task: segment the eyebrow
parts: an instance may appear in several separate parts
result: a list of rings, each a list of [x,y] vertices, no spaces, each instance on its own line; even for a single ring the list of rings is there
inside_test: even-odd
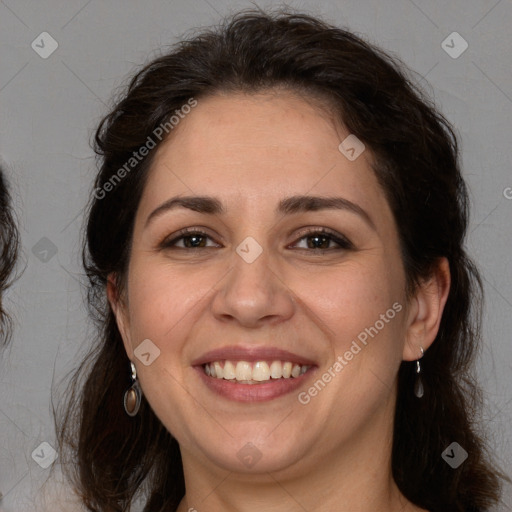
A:
[[[341,197],[327,197],[304,195],[296,195],[281,200],[276,209],[276,214],[292,215],[299,213],[330,209],[345,210],[356,214],[362,218],[372,229],[376,230],[376,226],[367,212],[361,207],[355,203]],[[183,196],[179,197],[174,197],[167,200],[150,213],[146,220],[145,226],[158,217],[171,210],[178,208],[184,208],[204,214],[213,215],[222,215],[226,213],[226,209],[221,201],[217,198],[209,196]]]

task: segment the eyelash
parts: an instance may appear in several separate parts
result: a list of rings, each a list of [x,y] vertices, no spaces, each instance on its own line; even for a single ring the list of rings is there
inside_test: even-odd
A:
[[[298,250],[308,251],[312,251],[316,253],[321,254],[335,250],[353,250],[354,248],[353,244],[345,237],[329,230],[325,228],[314,230],[309,230],[301,232],[297,241],[300,241],[306,238],[316,236],[323,236],[339,245],[338,248],[321,249],[309,248]],[[179,241],[197,235],[211,239],[211,237],[205,232],[199,229],[193,228],[184,228],[177,233],[177,236],[170,240],[166,239],[159,245],[160,249],[176,249],[190,251],[194,251],[198,249],[207,249],[212,247],[195,247],[190,248],[184,247],[179,248],[174,245]]]

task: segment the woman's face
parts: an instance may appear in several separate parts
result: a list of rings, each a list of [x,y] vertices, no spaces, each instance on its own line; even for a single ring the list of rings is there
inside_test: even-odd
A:
[[[135,363],[143,392],[157,416],[178,441],[185,461],[194,459],[203,465],[241,472],[289,470],[312,467],[331,457],[381,437],[393,420],[396,375],[402,359],[416,359],[414,348],[408,347],[404,273],[395,223],[384,193],[372,171],[370,151],[352,152],[348,140],[344,155],[338,145],[350,134],[318,109],[293,94],[264,94],[253,95],[233,94],[202,99],[158,150],[137,212],[124,303],[116,311],[128,355]],[[190,208],[169,201],[174,197],[201,196],[205,201],[189,202]],[[205,363],[222,370],[223,378],[207,375]],[[332,208],[321,206],[325,198],[339,198]],[[184,239],[179,231],[189,229]]]

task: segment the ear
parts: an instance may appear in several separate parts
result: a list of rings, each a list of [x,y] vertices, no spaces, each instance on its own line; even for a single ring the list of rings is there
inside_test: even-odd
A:
[[[414,297],[410,302],[409,306],[406,336],[403,352],[403,360],[413,361],[422,357],[421,348],[426,351],[436,338],[444,309],[448,296],[451,282],[448,258],[443,257],[439,259],[429,278],[420,283]]]
[[[131,341],[130,332],[129,314],[127,305],[124,299],[121,295],[117,280],[116,274],[110,273],[107,279],[107,297],[114,314],[118,328],[120,332],[127,355],[130,360],[133,360],[134,356],[133,349]]]

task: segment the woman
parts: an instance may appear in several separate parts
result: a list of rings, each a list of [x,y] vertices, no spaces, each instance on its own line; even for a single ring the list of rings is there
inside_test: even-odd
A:
[[[8,189],[4,172],[0,167],[0,348],[7,346],[11,336],[11,319],[8,315],[4,307],[3,297],[4,293],[12,283],[12,275],[16,264],[19,247],[19,241],[18,234],[11,203],[11,198]]]
[[[469,376],[479,332],[479,275],[463,249],[468,211],[466,188],[459,169],[457,141],[448,123],[408,80],[399,63],[358,37],[305,15],[257,13],[240,13],[220,28],[204,32],[150,63],[132,79],[125,96],[98,127],[95,142],[101,161],[88,218],[84,262],[90,282],[90,302],[101,328],[97,343],[77,374],[60,427],[62,448],[71,445],[77,490],[88,510],[121,511],[140,498],[146,503],[144,511],[296,510],[325,511],[484,511],[499,500],[499,474],[490,464],[470,418],[478,404],[478,389]]]

